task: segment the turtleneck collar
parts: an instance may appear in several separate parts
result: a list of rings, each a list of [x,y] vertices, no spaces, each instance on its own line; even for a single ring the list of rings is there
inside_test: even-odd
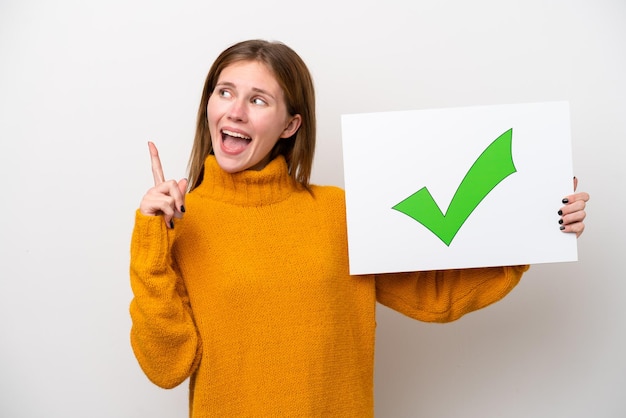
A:
[[[211,199],[242,206],[260,206],[279,202],[288,198],[290,194],[297,190],[301,189],[297,182],[290,177],[284,156],[279,156],[273,160],[265,167],[259,171],[248,170],[230,174],[221,169],[214,155],[210,155],[205,159],[204,168],[204,174],[202,182],[194,191],[200,195]]]

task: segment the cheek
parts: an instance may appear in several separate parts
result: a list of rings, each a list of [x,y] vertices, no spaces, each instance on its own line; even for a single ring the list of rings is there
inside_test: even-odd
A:
[[[211,122],[215,113],[215,106],[212,101],[210,97],[206,107],[207,115],[207,119],[209,123]]]
[[[218,112],[214,103],[213,104],[211,100],[210,99],[207,105],[207,122],[212,139],[217,133],[218,132],[215,132],[217,121],[217,116]]]
[[[259,124],[256,125],[256,131],[262,139],[263,147],[271,150],[274,146],[280,139],[280,135],[281,131],[277,130],[277,126],[276,121],[272,123],[263,125]]]
[[[284,133],[284,129],[287,125],[287,119],[285,118],[274,115],[274,116],[270,118],[260,119],[256,121],[256,126],[258,130],[265,132],[265,137],[271,139],[270,143],[271,142],[277,142],[280,138],[283,133]]]

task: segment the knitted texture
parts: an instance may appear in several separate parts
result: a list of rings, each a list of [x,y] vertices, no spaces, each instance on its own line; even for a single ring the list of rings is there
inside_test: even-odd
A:
[[[373,416],[373,373],[376,299],[410,317],[425,321],[446,322],[499,300],[516,285],[526,266],[434,272],[349,276],[344,194],[340,188],[314,186],[307,192],[290,178],[284,158],[277,158],[261,171],[248,171],[232,174],[224,173],[211,155],[206,159],[203,183],[186,197],[186,214],[168,230],[161,217],[144,216],[137,212],[131,245],[131,284],[134,294],[130,309],[132,321],[131,343],[138,362],[150,380],[161,387],[172,388],[190,377],[190,417],[280,416],[299,417],[325,416],[358,418]]]

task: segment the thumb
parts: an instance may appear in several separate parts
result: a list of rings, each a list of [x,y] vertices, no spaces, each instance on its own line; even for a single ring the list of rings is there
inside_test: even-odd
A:
[[[181,193],[184,197],[187,192],[188,183],[188,179],[184,178],[185,179],[181,179],[177,184],[179,189]]]
[[[185,207],[185,202],[184,202],[187,191],[188,181],[186,178],[182,179],[176,183],[178,191],[180,192],[181,199],[182,201],[181,202],[177,202],[177,204],[180,203],[180,207],[176,210],[175,217],[181,219],[186,210]]]

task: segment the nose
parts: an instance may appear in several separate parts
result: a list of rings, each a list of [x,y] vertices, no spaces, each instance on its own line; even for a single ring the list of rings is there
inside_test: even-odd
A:
[[[232,101],[228,111],[227,115],[230,120],[239,121],[245,121],[247,113],[246,112],[246,104],[244,100],[239,98]]]

